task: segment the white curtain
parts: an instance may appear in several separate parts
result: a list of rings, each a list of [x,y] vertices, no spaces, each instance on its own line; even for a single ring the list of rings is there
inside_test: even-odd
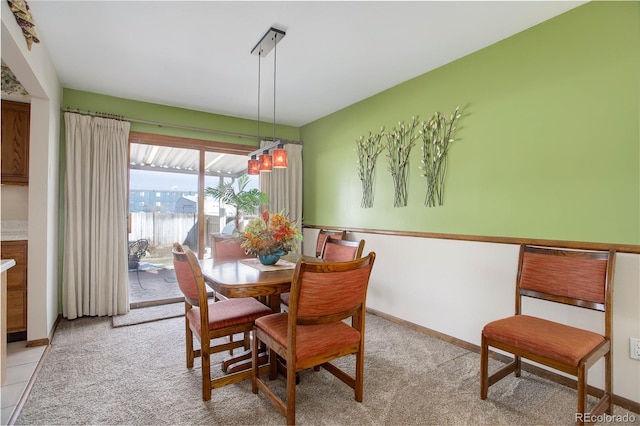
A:
[[[272,172],[260,172],[260,190],[268,195],[269,199],[269,210],[275,212],[283,211],[288,215],[290,219],[295,220],[299,231],[302,232],[302,189],[303,181],[302,158],[302,145],[296,144],[284,144],[288,157],[288,167],[285,169],[273,169]],[[263,141],[260,146],[263,147],[270,142]],[[301,246],[299,243],[297,252],[301,252]]]
[[[129,122],[87,116],[66,112],[64,116],[66,132],[66,166],[64,199],[65,207],[62,300],[64,317],[71,319],[84,316],[99,316],[124,314],[129,311],[128,289],[127,236],[127,174]]]

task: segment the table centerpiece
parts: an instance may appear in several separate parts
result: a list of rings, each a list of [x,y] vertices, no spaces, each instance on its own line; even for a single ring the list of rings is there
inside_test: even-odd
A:
[[[262,264],[269,265],[273,265],[278,261],[280,257],[297,248],[297,241],[303,240],[302,234],[295,228],[295,222],[290,220],[283,212],[277,213],[271,213],[265,210],[259,218],[252,219],[245,227],[244,231],[240,233],[239,239],[242,247],[249,253],[256,255]]]

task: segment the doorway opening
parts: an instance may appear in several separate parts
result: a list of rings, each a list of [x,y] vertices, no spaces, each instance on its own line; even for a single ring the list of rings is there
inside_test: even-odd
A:
[[[232,209],[205,195],[205,188],[234,180],[246,173],[247,159],[246,153],[254,147],[197,141],[163,137],[160,142],[151,134],[144,138],[130,138],[129,185],[129,292],[130,308],[136,308],[180,302],[184,300],[173,269],[172,246],[176,241],[193,251],[201,259],[210,258],[211,250],[210,246],[211,234],[223,231]],[[135,257],[135,249],[141,246],[145,248]],[[256,176],[254,185],[259,185]]]

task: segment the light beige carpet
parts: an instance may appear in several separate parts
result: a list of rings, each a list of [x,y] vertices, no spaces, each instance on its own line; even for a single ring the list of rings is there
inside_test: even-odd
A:
[[[34,425],[284,425],[284,419],[262,394],[253,395],[250,380],[213,390],[211,401],[203,401],[201,395],[201,372],[199,360],[191,371],[185,366],[184,323],[182,317],[124,327],[112,328],[111,318],[85,318],[62,320],[53,338],[52,346],[16,424]],[[521,378],[508,377],[490,387],[488,400],[479,400],[479,354],[393,323],[374,315],[367,315],[364,402],[355,402],[353,391],[324,370],[300,372],[301,382],[297,387],[297,424],[302,425],[573,425],[576,402],[574,390],[524,372]],[[615,406],[616,415],[634,415],[634,424],[638,424],[640,416]],[[341,366],[353,367],[354,358],[347,357],[340,361]],[[284,392],[284,380],[280,378],[273,382],[280,393]],[[225,354],[214,354],[211,363],[219,362]],[[502,365],[491,359],[490,372]],[[220,368],[213,366],[212,375],[222,375]]]

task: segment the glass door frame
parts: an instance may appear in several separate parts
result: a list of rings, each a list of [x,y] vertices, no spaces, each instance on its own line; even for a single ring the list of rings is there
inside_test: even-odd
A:
[[[202,258],[205,246],[205,216],[204,212],[205,208],[204,204],[205,176],[205,152],[214,152],[224,154],[247,155],[256,150],[257,146],[237,144],[230,143],[180,137],[141,132],[135,132],[131,131],[129,135],[129,143],[155,145],[176,148],[185,148],[199,151],[198,190],[198,201],[197,205],[198,225],[198,249],[199,257]],[[128,213],[128,227],[127,231],[130,232],[131,226],[130,216]],[[130,173],[130,158],[128,158],[128,173]],[[129,188],[127,188],[127,197],[129,197]],[[130,156],[130,148],[127,155]],[[130,202],[127,198],[127,206]]]

